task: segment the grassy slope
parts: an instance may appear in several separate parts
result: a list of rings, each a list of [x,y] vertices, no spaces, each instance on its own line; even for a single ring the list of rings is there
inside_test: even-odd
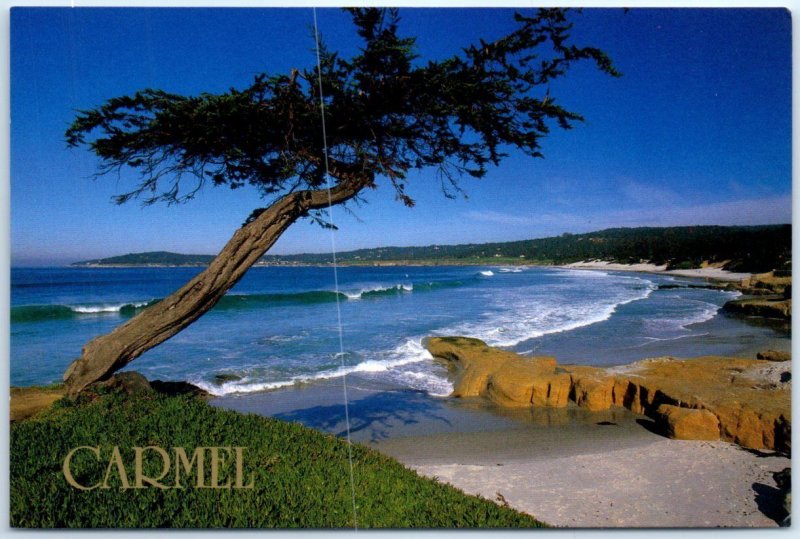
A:
[[[187,527],[191,528],[224,527],[333,528],[354,526],[347,447],[343,441],[296,424],[213,408],[197,397],[151,395],[133,398],[112,394],[79,404],[61,400],[54,409],[11,427],[11,525],[15,527]],[[542,525],[530,517],[417,475],[394,460],[356,444],[353,450],[358,527],[529,527]],[[255,490],[172,489],[104,490],[81,491],[69,486],[62,474],[62,460],[71,449],[80,445],[99,446],[107,464],[111,446],[119,446],[132,476],[134,446],[186,447],[188,454],[196,446],[245,446],[245,472],[255,471]],[[91,484],[101,478],[106,468],[92,459],[74,460],[73,471],[82,484]],[[157,476],[155,461],[149,474]],[[227,473],[232,474],[232,459]]]

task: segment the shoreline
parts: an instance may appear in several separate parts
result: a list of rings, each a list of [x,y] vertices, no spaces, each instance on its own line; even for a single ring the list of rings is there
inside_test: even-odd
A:
[[[558,426],[540,434],[532,445],[524,430],[506,430],[485,435],[448,434],[435,437],[410,437],[372,446],[421,474],[455,486],[465,492],[504,502],[554,526],[574,528],[747,527],[777,527],[782,503],[772,474],[792,465],[790,459],[776,455],[750,452],[730,443],[664,439],[637,424],[639,431],[625,432],[624,419],[615,424],[604,426],[586,426],[563,433]],[[527,446],[528,455],[502,455],[507,446]],[[488,451],[498,450],[491,458],[475,455],[476,446]],[[541,454],[541,446],[554,448]]]
[[[565,264],[540,263],[532,261],[514,259],[501,261],[488,259],[479,261],[459,260],[392,260],[357,263],[350,261],[338,262],[339,267],[492,267],[519,267],[619,271],[667,275],[703,279],[724,282],[737,282],[752,277],[753,273],[739,273],[711,267],[679,270],[667,270],[667,265],[658,265],[650,263],[629,264],[601,261],[584,261]],[[72,264],[63,267],[78,269],[137,269],[160,268],[207,268],[205,264],[84,264],[76,265]],[[333,263],[256,263],[252,268],[332,267]]]
[[[668,270],[666,265],[656,265],[651,263],[625,264],[601,261],[583,261],[564,265],[557,265],[553,267],[565,269],[620,271],[695,278],[723,282],[739,282],[752,277],[753,273],[741,273],[731,272],[718,268],[711,267],[680,270]]]
[[[777,527],[782,500],[772,474],[792,465],[790,459],[768,451],[751,451],[727,442],[671,440],[653,432],[653,420],[620,407],[596,413],[573,405],[561,409],[545,408],[505,409],[479,398],[437,398],[415,391],[360,387],[349,386],[350,439],[394,458],[421,475],[450,484],[468,494],[476,494],[527,513],[553,526],[586,527]],[[313,428],[342,437],[347,436],[341,380],[330,380],[296,389],[284,388],[268,392],[212,398],[208,404],[241,412],[271,416],[284,421],[298,421]]]

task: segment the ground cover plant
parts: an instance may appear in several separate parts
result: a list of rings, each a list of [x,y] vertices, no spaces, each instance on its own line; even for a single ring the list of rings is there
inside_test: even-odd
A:
[[[391,458],[363,446],[353,444],[356,522],[354,518],[347,445],[343,440],[297,424],[213,408],[199,397],[150,394],[135,396],[113,393],[99,395],[90,393],[75,400],[61,400],[51,410],[12,426],[10,470],[11,486],[11,526],[20,527],[152,528],[157,527],[200,528],[350,528],[357,524],[359,528],[542,527],[534,518],[418,475]],[[77,482],[89,486],[104,480],[113,446],[118,447],[133,487],[134,447],[157,446],[165,448],[184,447],[190,457],[197,446],[245,446],[243,461],[244,485],[252,479],[253,489],[220,489],[196,488],[196,467],[183,479],[181,489],[133,488],[123,490],[118,468],[113,468],[107,489],[81,490],[67,484],[62,467],[66,455],[77,446],[100,447],[100,459],[88,450],[77,453],[70,466]],[[159,477],[161,461],[143,456],[143,471],[151,477]],[[228,459],[220,468],[220,484],[235,476],[235,459]],[[163,483],[171,483],[169,474]]]

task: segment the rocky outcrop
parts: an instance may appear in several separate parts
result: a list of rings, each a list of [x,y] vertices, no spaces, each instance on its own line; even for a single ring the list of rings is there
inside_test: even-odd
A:
[[[773,478],[780,492],[782,500],[783,519],[778,523],[782,527],[791,527],[791,468],[784,468],[782,471],[773,473]]]
[[[752,275],[750,278],[742,280],[737,288],[745,294],[750,295],[772,294],[783,295],[789,290],[789,295],[785,296],[790,298],[791,275],[776,275],[776,272],[769,272],[765,273]]]
[[[692,440],[720,440],[720,427],[718,418],[708,410],[687,408],[667,404],[659,406],[656,412],[657,417],[656,421],[669,438]]]
[[[130,371],[115,374],[105,381],[97,382],[91,386],[100,390],[104,390],[116,392],[123,392],[129,395],[140,395],[154,392],[150,383],[144,376],[137,372]]]
[[[157,380],[149,381],[142,375],[134,371],[125,371],[114,375],[105,381],[94,383],[88,387],[95,388],[103,390],[117,392],[123,392],[129,395],[142,395],[150,393],[158,393],[171,396],[182,395],[193,395],[203,397],[211,396],[208,392],[201,388],[190,383],[182,381],[165,381]]]
[[[755,316],[768,318],[785,319],[791,319],[791,299],[786,299],[781,295],[772,295],[753,298],[747,298],[732,300],[726,303],[722,308],[726,311],[749,316]]]
[[[480,340],[459,337],[427,338],[425,345],[434,357],[444,360],[455,376],[453,397],[484,397],[503,407],[566,407],[570,401],[591,411],[601,411],[616,406],[655,418],[664,428],[666,433],[674,437],[698,436],[702,439],[722,439],[750,448],[786,450],[790,448],[790,424],[791,376],[789,364],[760,360],[709,356],[687,360],[668,357],[643,360],[629,365],[607,369],[587,366],[558,365],[553,357],[523,357],[510,352],[491,348]],[[716,422],[716,438],[714,432],[712,416]]]
[[[735,288],[747,296],[751,296],[727,302],[722,308],[726,311],[747,316],[752,316],[791,320],[791,275],[776,275],[776,271],[754,275],[738,283]]]
[[[756,357],[760,360],[770,361],[774,362],[778,362],[791,361],[791,353],[782,351],[770,350],[765,350],[767,351],[758,352]]]

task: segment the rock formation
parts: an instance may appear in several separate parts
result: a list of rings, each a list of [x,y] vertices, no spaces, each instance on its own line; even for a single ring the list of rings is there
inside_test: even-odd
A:
[[[668,357],[643,360],[624,366],[608,368],[560,365],[551,357],[526,357],[490,347],[480,340],[460,337],[427,338],[425,345],[435,358],[444,360],[455,376],[453,397],[484,397],[503,407],[566,407],[570,401],[591,411],[601,411],[617,406],[654,418],[670,436],[677,438],[726,440],[749,448],[790,450],[790,425],[791,377],[789,364],[761,360],[708,356],[685,361]]]
[[[668,437],[677,439],[698,440],[716,440],[720,439],[719,420],[715,415],[707,410],[687,408],[665,404],[656,409],[657,421]]]
[[[772,295],[770,296],[761,296],[754,298],[745,298],[728,301],[723,307],[724,310],[748,316],[756,316],[768,318],[787,319],[791,319],[791,299],[786,299],[781,295]]]
[[[757,359],[767,361],[778,362],[791,361],[791,353],[787,352],[772,350],[768,350],[757,353]]]
[[[755,274],[748,279],[744,279],[737,288],[747,295],[773,294],[784,295],[789,289],[789,294],[785,297],[790,297],[791,275],[776,276],[776,272],[767,272],[769,273]]]
[[[750,297],[733,300],[726,303],[723,308],[726,311],[749,316],[784,319],[791,319],[791,276],[776,276],[774,271],[767,273],[754,275],[738,284],[735,288]]]

